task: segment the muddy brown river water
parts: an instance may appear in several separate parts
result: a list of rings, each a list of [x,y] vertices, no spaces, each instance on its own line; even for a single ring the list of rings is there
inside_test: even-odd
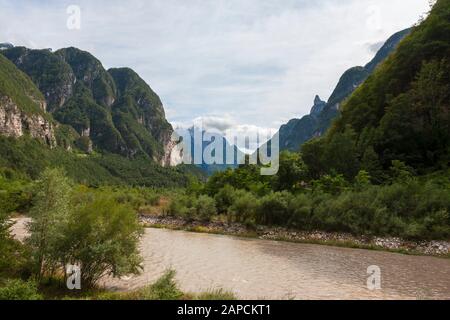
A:
[[[147,229],[140,244],[145,270],[141,275],[115,280],[105,280],[105,286],[113,290],[132,290],[152,283],[170,267],[178,272],[176,278],[182,290],[189,292],[201,292],[209,289],[220,288],[232,291],[240,298],[247,299],[439,299],[450,299],[450,259],[405,255],[376,251],[270,241],[157,229]],[[381,270],[381,290],[372,291],[367,288],[368,266],[378,266]],[[21,227],[16,225],[14,232],[23,237]]]

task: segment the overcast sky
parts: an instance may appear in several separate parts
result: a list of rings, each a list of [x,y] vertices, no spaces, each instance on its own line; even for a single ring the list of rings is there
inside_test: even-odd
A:
[[[128,66],[138,72],[160,96],[164,103],[168,119],[176,125],[190,123],[196,118],[204,117],[210,125],[224,130],[244,132],[258,128],[278,128],[282,123],[309,113],[315,95],[319,94],[325,101],[329,97],[341,74],[349,67],[366,64],[373,56],[376,50],[391,34],[411,26],[429,9],[427,0],[138,0],[118,1],[110,0],[52,1],[0,0],[0,41],[36,48],[57,48],[73,46],[89,51],[101,60],[106,68]],[[67,29],[68,5],[78,5],[81,10],[81,30]]]

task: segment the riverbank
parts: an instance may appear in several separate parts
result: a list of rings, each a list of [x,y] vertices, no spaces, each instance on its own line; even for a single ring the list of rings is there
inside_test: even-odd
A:
[[[318,231],[304,231],[292,230],[280,227],[272,227],[260,226],[250,229],[243,224],[218,222],[209,222],[193,221],[175,217],[151,215],[140,215],[140,219],[146,228],[160,228],[174,230],[180,230],[201,233],[218,234],[259,239],[264,240],[284,241],[288,242],[314,244],[342,247],[387,251],[408,254],[434,256],[446,258],[450,258],[450,242],[446,241],[411,241],[393,237],[381,237],[355,236],[350,234]]]

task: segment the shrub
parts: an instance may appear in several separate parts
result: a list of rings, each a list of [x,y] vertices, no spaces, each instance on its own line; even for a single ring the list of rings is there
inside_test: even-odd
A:
[[[200,219],[204,221],[210,221],[213,216],[217,214],[217,210],[216,208],[214,199],[208,196],[204,195],[201,195],[197,200],[195,204],[196,216]]]
[[[168,270],[160,279],[150,286],[141,290],[139,294],[141,300],[179,300],[184,295],[178,287],[175,278],[176,272],[173,270]]]
[[[227,185],[219,191],[215,196],[214,199],[215,199],[218,212],[222,214],[227,213],[230,206],[234,203],[236,194],[236,190],[232,187],[229,185]]]
[[[0,287],[0,300],[42,300],[42,296],[38,292],[37,286],[35,282],[31,281],[26,282],[21,280],[8,280],[4,286]]]
[[[287,192],[280,192],[276,193],[272,193],[262,198],[259,206],[256,213],[256,219],[257,223],[269,225],[282,225],[289,221],[291,214],[289,210],[289,204],[292,198],[291,194]]]
[[[348,188],[348,183],[345,179],[343,175],[324,175],[324,176],[319,179],[320,180],[313,181],[314,189],[316,191],[328,193],[336,195],[344,191]]]
[[[293,198],[289,206],[289,210],[291,214],[289,225],[295,228],[304,229],[309,229],[311,226],[311,217],[313,206],[311,196],[304,194],[299,194]]]
[[[259,205],[259,200],[251,193],[242,190],[235,193],[235,198],[232,204],[229,208],[228,212],[229,220],[239,222],[250,222],[255,220],[256,213]]]
[[[106,275],[118,277],[128,274],[138,274],[141,268],[141,259],[138,248],[139,241],[143,230],[139,223],[137,216],[130,206],[120,204],[110,197],[100,196],[79,204],[71,214],[70,218],[65,231],[65,237],[58,249],[62,256],[68,263],[80,265],[82,285],[89,288],[95,285],[100,278]]]
[[[196,199],[190,196],[184,195],[178,195],[173,198],[172,199],[168,207],[167,212],[168,215],[176,217],[190,218],[194,218],[195,212],[194,206],[196,201]]]

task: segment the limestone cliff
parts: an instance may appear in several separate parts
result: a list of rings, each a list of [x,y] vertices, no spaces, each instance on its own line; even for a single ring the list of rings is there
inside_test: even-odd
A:
[[[10,98],[6,96],[2,96],[0,99],[0,135],[17,138],[21,137],[26,134],[28,134],[32,137],[42,141],[51,147],[56,147],[56,141],[54,129],[54,126],[50,120],[39,114],[28,114],[22,111],[20,107]]]

